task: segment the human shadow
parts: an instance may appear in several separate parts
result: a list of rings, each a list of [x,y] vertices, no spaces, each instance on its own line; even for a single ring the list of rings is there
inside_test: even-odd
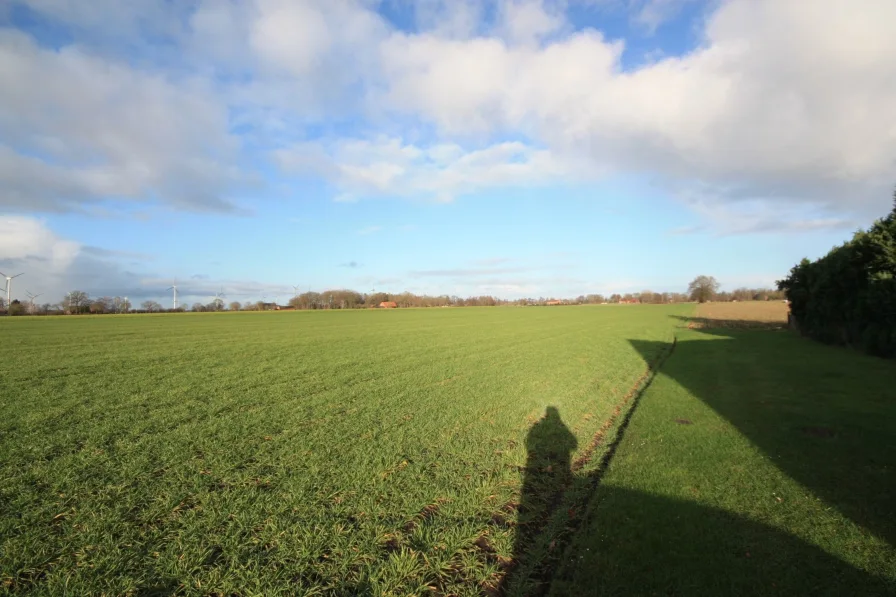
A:
[[[517,568],[521,570],[532,564],[532,558],[537,557],[532,548],[538,536],[542,534],[552,514],[560,505],[564,494],[573,480],[572,455],[577,447],[576,437],[563,422],[556,407],[548,406],[543,417],[531,426],[526,439],[527,457],[520,496],[513,552],[513,560]]]
[[[514,547],[514,560],[522,564],[511,572],[506,595],[570,594],[681,594],[685,595],[754,594],[873,595],[896,594],[894,582],[880,557],[868,573],[775,525],[689,501],[623,487],[601,485],[600,470],[588,477],[569,473],[569,457],[576,443],[556,409],[552,410],[530,430],[519,526]],[[700,320],[696,331],[679,341],[661,371],[733,425],[780,470],[837,511],[891,546],[896,545],[896,432],[896,370],[890,362],[807,340],[773,325]],[[672,347],[669,343],[630,340],[649,365]],[[574,508],[587,507],[587,516],[569,520],[564,533],[549,527],[570,505],[569,494],[578,495]],[[690,412],[669,419],[669,427],[688,432]]]

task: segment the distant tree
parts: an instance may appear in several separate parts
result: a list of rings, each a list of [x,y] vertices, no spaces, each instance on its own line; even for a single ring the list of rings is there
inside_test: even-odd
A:
[[[238,301],[234,301],[229,304],[229,310],[232,311],[238,311],[242,308],[241,307],[240,303]]]
[[[191,306],[191,311],[196,312],[203,312],[207,309],[206,308],[202,303],[196,302]]]
[[[80,313],[83,306],[86,306],[89,302],[89,295],[85,292],[77,290],[73,290],[67,294],[65,299],[66,309],[69,313]]]
[[[111,301],[111,307],[110,311],[117,313],[129,313],[131,306],[130,302],[126,299],[119,296],[115,296]]]
[[[19,301],[18,299],[14,299],[9,305],[8,310],[8,314],[12,316],[18,316],[26,314],[26,306]]]
[[[703,303],[713,299],[720,286],[715,277],[702,275],[697,277],[688,285],[688,293],[691,299]]]
[[[146,300],[141,305],[144,310],[151,313],[154,312],[159,312],[162,310],[162,306],[158,302],[151,300]]]

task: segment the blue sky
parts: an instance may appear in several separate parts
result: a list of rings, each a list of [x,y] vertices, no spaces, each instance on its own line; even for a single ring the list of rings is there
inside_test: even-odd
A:
[[[13,297],[31,290],[57,301],[68,290],[171,301],[164,291],[177,278],[184,302],[205,301],[222,288],[228,300],[287,299],[294,287],[519,296],[574,296],[591,292],[682,291],[697,274],[715,275],[725,287],[770,286],[803,256],[816,257],[887,211],[896,169],[896,45],[885,24],[896,21],[896,4],[872,1],[807,3],[796,0],[420,0],[281,0],[168,2],[100,0],[78,7],[62,0],[15,0],[0,9],[0,270],[24,271]]]

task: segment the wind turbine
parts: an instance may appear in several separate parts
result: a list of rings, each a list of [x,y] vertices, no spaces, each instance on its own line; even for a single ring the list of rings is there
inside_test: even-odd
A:
[[[165,290],[173,290],[173,310],[177,310],[177,291],[176,278],[175,281],[173,285],[167,289]]]
[[[42,293],[34,294],[33,294],[29,291],[26,290],[26,295],[29,299],[30,305],[30,314],[32,314],[33,316],[34,310],[34,299],[35,299],[43,294]]]
[[[7,315],[10,315],[10,311],[9,306],[12,302],[11,291],[11,280],[24,274],[23,273],[17,274],[13,276],[9,276],[1,272],[0,271],[0,276],[5,277],[6,281],[6,288],[5,292],[7,296]]]
[[[224,301],[222,299],[227,297],[223,292],[223,288],[221,288],[219,292],[216,293],[213,302],[215,306],[216,310],[223,310],[223,306]]]

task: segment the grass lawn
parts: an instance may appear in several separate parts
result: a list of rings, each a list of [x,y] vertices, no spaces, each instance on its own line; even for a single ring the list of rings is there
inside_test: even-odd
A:
[[[896,368],[892,362],[805,340],[787,331],[706,328],[680,330],[676,348],[639,402],[620,443],[553,576],[552,595],[896,595]],[[647,358],[661,348],[655,341],[632,340],[632,345]],[[750,317],[703,313],[697,318],[731,321]]]
[[[540,421],[562,420],[565,466],[586,475],[605,450],[594,438],[610,437],[649,361],[667,348],[677,317],[687,315],[692,306],[569,307],[21,318],[0,319],[4,356],[0,364],[0,591],[39,595],[113,595],[480,594],[494,590],[510,569],[518,580],[507,592],[524,592],[538,550],[552,546],[559,490],[566,481],[550,464],[536,466],[530,454],[554,435],[538,433]]]

